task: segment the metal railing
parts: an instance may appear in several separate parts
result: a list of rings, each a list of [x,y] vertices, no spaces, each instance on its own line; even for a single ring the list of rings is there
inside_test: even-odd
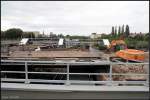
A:
[[[114,62],[109,62],[111,61],[100,63],[102,62],[74,62],[64,61],[60,62],[54,61],[30,61],[12,60],[1,60],[1,65],[13,65],[17,64],[24,65],[25,70],[23,71],[1,71],[1,75],[3,73],[20,73],[25,75],[25,77],[24,79],[6,78],[1,78],[1,82],[23,82],[27,84],[34,82],[47,83],[62,83],[66,85],[77,84],[103,84],[111,86],[121,84],[132,84],[137,85],[141,84],[147,86],[149,86],[149,63],[126,63],[118,62],[120,63]],[[72,66],[73,65],[80,65],[78,66],[87,65],[109,65],[109,73],[71,73],[70,70],[70,66]],[[140,73],[141,74],[133,73],[113,73],[112,70],[113,65],[145,65],[147,73],[146,74]],[[44,64],[49,65],[65,65],[66,71],[67,72],[45,72],[29,71],[28,69],[29,65],[44,65]],[[89,75],[87,76],[96,75],[106,75],[110,78],[109,79],[105,81],[101,81],[81,80],[70,80],[70,76],[72,75]],[[129,75],[136,75],[145,76],[147,77],[146,80],[140,81],[114,81],[113,79],[113,75],[124,75],[122,76]],[[66,79],[64,80],[58,80],[54,79],[50,80],[44,79],[29,79],[29,74],[45,74],[62,75],[66,75]],[[33,66],[29,66],[31,67]]]

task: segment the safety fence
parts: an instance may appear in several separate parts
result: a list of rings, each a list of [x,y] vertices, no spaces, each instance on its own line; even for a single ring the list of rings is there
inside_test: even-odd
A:
[[[149,86],[149,63],[133,63],[125,62],[127,63],[121,62],[109,62],[111,61],[103,62],[105,61],[99,62],[82,62],[64,61],[36,61],[18,60],[1,60],[1,66],[8,67],[7,65],[11,66],[14,65],[20,65],[24,67],[24,70],[20,71],[8,70],[1,70],[1,82],[13,82],[13,83],[17,82],[21,82],[26,84],[35,83],[40,83],[45,84],[43,83],[53,84],[72,85],[72,84],[83,85],[94,85],[98,86],[101,85],[105,85],[112,86],[121,84],[124,85],[142,85]],[[109,72],[100,72],[102,73],[97,72],[93,73],[89,72],[88,73],[76,72],[70,72],[70,68],[71,66],[75,66],[79,68],[84,65],[88,65],[95,66],[95,65],[100,66],[105,65],[109,66]],[[115,73],[112,71],[113,67],[116,67],[113,65],[122,65],[126,66],[135,65],[143,65],[144,68],[145,66],[146,73]],[[55,65],[59,66],[63,66],[65,70],[63,71],[41,71],[28,71],[29,67],[33,67],[34,64],[34,66],[43,65],[51,65],[51,66]],[[128,76],[126,75],[133,76],[144,76],[147,78],[144,80],[137,81],[135,80],[126,81],[128,80],[115,81],[113,80],[113,76],[121,76],[119,75],[124,76]],[[51,79],[39,79],[29,78],[29,75],[39,75],[37,74],[44,75],[50,75],[54,77]],[[24,74],[25,77],[20,79],[8,77],[3,76],[3,74],[8,74],[12,73],[10,74],[16,73],[20,74]],[[101,76],[99,75],[104,75],[108,77],[109,78],[105,81],[94,80],[90,80],[90,77],[93,76]],[[80,76],[78,77],[87,76],[89,77],[89,80],[81,80],[83,79],[75,80],[71,79],[71,76]]]

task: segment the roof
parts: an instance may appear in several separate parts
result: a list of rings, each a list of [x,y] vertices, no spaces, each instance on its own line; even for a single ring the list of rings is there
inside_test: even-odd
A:
[[[58,44],[59,45],[63,45],[64,39],[62,38],[60,38]]]
[[[27,43],[29,39],[28,38],[25,38],[21,39],[21,40],[19,44],[21,45],[23,45],[27,44]]]
[[[108,39],[103,39],[104,45],[110,45],[110,43]]]

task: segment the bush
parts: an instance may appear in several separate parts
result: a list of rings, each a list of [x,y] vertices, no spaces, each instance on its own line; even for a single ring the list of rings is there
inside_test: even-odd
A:
[[[139,41],[138,43],[137,41],[136,48],[137,49],[148,49],[149,47],[149,43],[146,41]]]
[[[131,49],[140,49],[138,50],[143,49],[148,49],[149,48],[149,44],[148,41],[141,41],[133,39],[126,39],[126,41],[125,41],[127,45],[128,48]]]
[[[125,41],[127,45],[127,48],[134,49],[136,49],[137,41],[134,40],[130,41],[132,40],[127,40]]]

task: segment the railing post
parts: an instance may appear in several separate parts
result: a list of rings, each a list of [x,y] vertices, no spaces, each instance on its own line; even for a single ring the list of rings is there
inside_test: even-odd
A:
[[[69,76],[69,64],[67,64],[67,76],[66,85],[70,85]]]
[[[110,68],[109,77],[109,84],[107,85],[112,86],[112,64],[110,64]]]
[[[30,83],[28,79],[28,66],[26,61],[25,63],[25,83]]]
[[[146,86],[150,87],[149,86],[149,66],[150,65],[146,64],[147,69],[146,67],[147,71],[147,72],[148,76],[147,74]]]

